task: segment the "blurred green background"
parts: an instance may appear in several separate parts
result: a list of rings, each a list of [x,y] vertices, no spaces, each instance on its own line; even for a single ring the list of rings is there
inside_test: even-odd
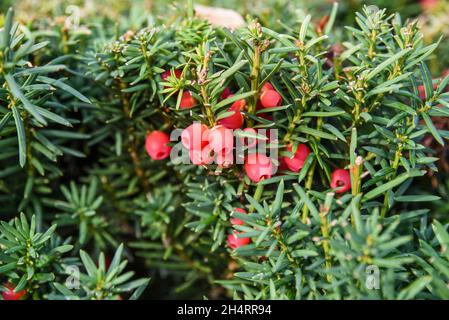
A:
[[[82,15],[94,15],[115,18],[125,15],[134,8],[138,8],[140,12],[145,12],[157,15],[165,15],[170,14],[170,10],[176,3],[181,4],[188,1],[151,0],[35,0],[1,0],[0,10],[12,5],[16,7],[23,17],[33,17],[47,15],[60,15],[65,14],[68,7],[75,6],[79,8]],[[267,21],[278,19],[288,19],[295,11],[301,8],[318,14],[323,13],[326,7],[330,7],[334,1],[330,0],[257,0],[194,0],[198,4],[231,8],[245,16],[246,14],[257,15]],[[351,0],[339,1],[341,22],[351,21],[350,15],[346,14],[359,10],[364,5],[374,5],[387,8],[391,11],[397,11],[406,16],[413,16],[418,15],[422,12],[423,4],[432,3],[438,4],[431,10],[435,12],[447,11],[448,0],[375,0],[371,1]]]
[[[15,6],[18,17],[25,23],[37,18],[50,17],[58,17],[70,15],[75,16],[84,21],[93,21],[101,19],[108,19],[116,23],[128,25],[130,27],[141,22],[150,16],[162,22],[175,18],[186,6],[187,0],[178,1],[162,0],[29,0],[0,0],[0,12],[4,11],[10,6]],[[234,9],[244,17],[257,17],[263,25],[276,29],[280,29],[282,24],[289,25],[295,20],[299,12],[309,12],[317,19],[330,12],[334,0],[211,0],[192,0],[196,4],[222,7]],[[449,34],[449,0],[374,0],[370,1],[354,0],[341,0],[339,4],[339,14],[336,25],[344,25],[353,24],[355,12],[360,11],[363,5],[374,5],[380,8],[387,8],[390,13],[399,12],[404,18],[412,18],[419,17],[425,27],[424,32],[429,39],[442,33]]]

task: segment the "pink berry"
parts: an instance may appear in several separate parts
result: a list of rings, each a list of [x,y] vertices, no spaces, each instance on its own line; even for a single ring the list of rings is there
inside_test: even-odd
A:
[[[268,82],[267,82],[262,86],[261,91],[262,92],[270,90],[274,90],[274,87]]]
[[[214,153],[212,149],[211,149],[209,145],[207,145],[201,149],[190,149],[189,151],[189,155],[191,160],[193,164],[198,165],[198,166],[211,164],[214,160]]]
[[[236,100],[231,106],[228,110],[228,111],[232,111],[235,113],[218,121],[218,123],[229,129],[238,129],[242,126],[244,121],[243,116],[240,111],[246,106],[246,101],[244,100]]]
[[[351,189],[351,185],[350,174],[347,170],[343,169],[337,169],[332,173],[331,180],[331,187],[333,190],[334,188],[336,193],[344,193]]]
[[[232,249],[234,250],[246,245],[250,243],[250,238],[237,238],[237,234],[239,234],[235,231],[234,230],[233,234],[229,235],[227,239],[228,246]]]
[[[234,225],[243,225],[244,223],[241,219],[235,218],[231,218],[230,221],[231,224]],[[236,212],[244,214],[248,213],[243,209],[241,208],[235,208],[233,212]]]
[[[245,160],[244,168],[247,176],[254,182],[258,182],[264,179],[272,178],[273,170],[273,166],[270,158],[262,154],[249,154]]]
[[[184,91],[181,98],[180,105],[179,104],[180,109],[190,109],[197,105],[197,101],[196,100],[189,91]]]
[[[209,144],[214,151],[218,154],[223,152],[226,153],[233,150],[234,146],[234,136],[232,130],[227,128],[222,125],[217,125],[209,130],[207,137]]]
[[[284,157],[284,159],[285,163],[290,170],[294,172],[299,172],[299,171],[304,165],[304,163],[310,153],[310,151],[308,147],[304,144],[299,144],[295,153],[292,158],[286,157]],[[288,151],[292,151],[293,146],[290,144],[287,148]]]
[[[252,148],[256,146],[258,142],[256,138],[244,137],[240,137],[239,140],[241,144],[241,145],[246,146],[249,148]],[[257,131],[255,129],[251,128],[246,128],[242,130],[245,132],[253,135],[257,135]]]
[[[199,122],[195,122],[188,127],[184,129],[181,135],[181,141],[184,146],[185,147],[190,150],[193,149],[199,150],[205,147],[208,143],[207,137],[209,130],[207,126]]]
[[[280,95],[277,91],[273,90],[265,90],[267,91],[263,91],[260,97],[261,105],[265,108],[271,108],[276,107],[281,105],[282,101],[282,99]]]
[[[162,160],[170,156],[171,147],[167,144],[170,142],[169,136],[166,133],[159,131],[153,131],[147,135],[145,144],[146,150],[151,159],[156,160]]]

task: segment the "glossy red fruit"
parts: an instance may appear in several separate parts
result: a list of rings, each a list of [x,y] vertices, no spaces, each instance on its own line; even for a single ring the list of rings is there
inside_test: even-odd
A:
[[[268,82],[267,82],[262,86],[261,91],[262,92],[269,90],[274,90],[274,87]]]
[[[280,106],[282,102],[282,98],[278,92],[274,90],[266,90],[264,91],[263,91],[260,97],[260,101],[262,106],[265,108],[271,108],[275,107]]]
[[[232,96],[232,92],[231,91],[227,86],[222,93],[221,92],[220,99],[223,100],[231,96]]]
[[[241,219],[235,218],[231,218],[230,221],[231,224],[234,225],[243,225],[244,223]],[[233,212],[237,212],[242,214],[246,214],[247,213],[244,209],[240,208],[235,208]]]
[[[207,139],[208,137],[208,142],[210,146],[217,154],[221,154],[221,153],[225,154],[233,150],[234,146],[234,136],[232,130],[227,128],[222,125],[217,125],[208,131]]]
[[[165,71],[161,76],[162,80],[166,81],[167,80],[170,75],[171,77],[171,71],[169,70]],[[181,77],[182,73],[182,71],[178,70],[175,69],[174,72],[175,77],[179,79]]]
[[[169,77],[171,76],[171,72],[172,71],[168,70],[163,73],[162,73],[161,77],[163,81],[167,82]],[[174,72],[175,77],[179,79],[181,77],[182,73],[182,71],[178,70],[175,69]],[[166,89],[169,87],[164,85],[164,89]]]
[[[258,141],[257,140],[256,138],[244,137],[240,137],[239,140],[242,146],[245,146],[249,148],[252,148],[256,146]],[[242,130],[245,132],[253,135],[257,135],[257,131],[255,129],[251,128],[246,128]]]
[[[331,188],[336,190],[334,191],[337,193],[344,193],[351,189],[351,184],[350,175],[349,171],[348,171],[344,169],[337,169],[332,173],[331,180]]]
[[[292,158],[286,157],[284,157],[285,164],[286,164],[289,169],[290,170],[294,172],[299,172],[299,171],[303,166],[306,159],[310,153],[310,149],[304,144],[299,144],[295,153]],[[287,151],[291,152],[293,148],[293,144],[291,144],[287,147]]]
[[[146,150],[151,159],[156,160],[162,160],[170,156],[171,147],[167,144],[170,142],[169,136],[166,133],[159,131],[153,131],[147,135],[145,144]]]
[[[234,250],[246,245],[248,245],[250,242],[250,238],[237,238],[238,232],[234,231],[233,234],[230,234],[227,239],[228,246],[232,249]]]
[[[181,135],[181,141],[184,147],[190,150],[193,149],[199,150],[204,148],[208,143],[208,138],[207,140],[209,130],[207,126],[199,122],[195,122],[188,127],[184,129]]]
[[[196,100],[189,91],[184,91],[181,98],[180,105],[180,109],[190,109],[197,105],[197,101]]]
[[[214,160],[214,153],[210,146],[208,145],[207,145],[201,149],[190,149],[189,151],[189,155],[191,160],[193,164],[200,166],[201,165],[206,165],[211,164]]]
[[[2,296],[3,300],[20,300],[26,293],[25,289],[18,292],[14,292],[14,288],[11,284],[7,283],[9,284],[4,285],[8,290],[4,292],[2,292]]]
[[[242,113],[241,115],[241,111],[246,105],[246,101],[244,100],[236,100],[231,106],[228,110],[229,112],[232,111],[235,113],[218,121],[218,123],[229,129],[238,129],[242,127],[244,120]]]
[[[254,182],[258,182],[264,179],[272,178],[273,170],[273,165],[270,158],[265,155],[261,154],[249,154],[245,159],[244,168],[247,176]]]

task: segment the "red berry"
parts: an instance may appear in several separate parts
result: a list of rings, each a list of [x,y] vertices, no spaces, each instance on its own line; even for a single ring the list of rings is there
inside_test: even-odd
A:
[[[267,82],[262,86],[261,91],[262,92],[269,90],[274,90],[274,87],[268,82]]]
[[[166,81],[167,80],[170,75],[171,77],[171,72],[172,71],[168,70],[163,73],[162,74],[161,76],[162,80]],[[179,79],[181,77],[182,73],[182,71],[175,69],[174,72],[175,77]]]
[[[191,160],[193,164],[200,166],[201,165],[207,165],[212,163],[214,159],[214,153],[210,146],[208,145],[207,145],[201,149],[190,149],[189,151],[189,155]]]
[[[229,129],[238,129],[242,126],[244,121],[243,116],[241,113],[241,109],[245,107],[246,105],[246,101],[244,100],[236,100],[227,111],[234,111],[234,114],[220,120],[219,121],[218,123]]]
[[[2,296],[3,300],[20,300],[26,293],[25,289],[18,292],[14,292],[14,287],[10,284],[9,283],[4,286],[8,289],[6,290],[8,291],[2,292]]]
[[[208,131],[208,135],[207,136],[209,144],[214,151],[218,154],[223,153],[225,154],[233,150],[234,146],[234,136],[232,130],[227,128],[222,125],[217,125]]]
[[[188,127],[184,129],[181,135],[181,141],[184,146],[185,147],[190,150],[192,149],[199,150],[205,147],[208,143],[207,137],[209,130],[207,126],[199,122],[195,122]]]
[[[232,92],[231,91],[227,86],[222,93],[221,92],[220,99],[223,100],[231,96],[232,96]]]
[[[230,221],[231,224],[234,225],[243,225],[244,223],[241,219],[237,218],[231,218]],[[235,208],[233,212],[236,212],[244,214],[248,213],[243,209],[241,208]]]
[[[334,188],[336,193],[342,193],[346,192],[351,189],[351,184],[350,175],[349,171],[348,171],[344,169],[337,169],[332,173],[331,180],[331,187],[333,190]]]
[[[194,98],[190,92],[191,91],[184,91],[180,102],[180,109],[190,109],[194,107],[197,103],[196,99]]]
[[[276,107],[281,105],[282,101],[282,99],[280,95],[277,91],[273,90],[266,90],[264,91],[263,91],[260,97],[261,105],[265,108],[271,108]]]
[[[252,148],[256,146],[258,141],[257,140],[256,138],[244,137],[240,137],[239,140],[242,146],[247,146],[248,148]],[[246,128],[242,131],[255,135],[257,135],[257,131],[255,129],[251,128]]]
[[[169,77],[171,76],[171,72],[172,71],[168,70],[163,73],[162,73],[161,77],[163,81],[167,82]],[[176,70],[175,68],[174,73],[175,77],[179,79],[181,77],[182,73],[180,70]],[[164,89],[166,89],[169,87],[164,85]]]
[[[227,239],[227,242],[230,248],[234,250],[246,245],[250,243],[250,238],[237,238],[237,234],[239,234],[235,231],[234,230],[233,234],[229,235]]]
[[[310,153],[310,151],[308,147],[304,144],[299,144],[295,153],[292,158],[286,157],[284,157],[284,159],[285,163],[290,170],[294,172],[299,172],[299,171],[303,166],[306,159]],[[287,151],[292,151],[293,147],[291,143],[287,148]]]
[[[231,106],[231,108],[234,108],[241,111],[243,109],[246,107],[246,101],[243,99],[242,99],[235,101]]]
[[[170,155],[171,147],[167,145],[170,141],[169,137],[166,133],[159,131],[153,131],[147,135],[145,144],[146,150],[151,159],[156,160],[162,160],[166,158]]]
[[[252,181],[257,183],[263,179],[267,179],[272,177],[273,171],[273,166],[270,158],[262,154],[249,154],[245,160],[244,168],[247,175]]]

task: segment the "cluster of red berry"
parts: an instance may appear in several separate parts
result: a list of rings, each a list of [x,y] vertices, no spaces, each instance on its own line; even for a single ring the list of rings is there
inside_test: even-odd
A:
[[[245,99],[234,101],[227,111],[233,113],[218,121],[216,125],[211,128],[199,122],[195,122],[183,130],[181,136],[182,145],[188,150],[191,162],[196,165],[208,165],[214,163],[222,167],[229,167],[233,162],[234,138],[233,130],[241,128],[244,132],[254,136],[258,136],[258,131],[253,128],[242,128],[244,121],[243,113],[247,105]],[[249,179],[256,183],[262,180],[272,177],[275,168],[270,158],[263,153],[249,153],[244,160],[244,170]],[[166,133],[159,131],[153,131],[146,136],[146,149],[152,160],[162,160],[169,157],[171,149],[169,145],[170,139]],[[279,170],[289,170],[297,173],[302,169],[306,160],[310,153],[309,147],[305,144],[295,146],[291,143],[286,146],[286,151],[294,154],[290,157],[284,156],[279,159]],[[270,83],[265,83],[261,90],[260,98],[256,109],[279,107],[282,102],[282,97]],[[346,169],[337,169],[331,175],[331,187],[337,193],[344,193],[351,189],[350,174]],[[238,233],[235,229],[227,240],[230,247],[234,249],[249,243],[251,238],[237,238]],[[184,109],[189,109],[195,106],[197,102],[189,91],[184,91],[179,108]],[[241,144],[249,148],[255,147],[259,140],[255,138],[240,138]],[[168,71],[163,73],[162,79],[166,81],[171,74],[180,79],[181,73],[178,69],[172,72]],[[234,96],[230,88],[225,88],[219,98],[224,99]],[[241,220],[234,218],[230,220],[232,225],[243,225]],[[239,208],[234,211],[241,213],[247,213]]]
[[[242,112],[246,107],[246,101],[242,99],[234,102],[227,111],[232,112],[229,116],[219,120],[215,127],[209,128],[204,124],[196,122],[184,129],[181,135],[181,142],[188,151],[191,160],[194,165],[207,165],[214,162],[222,167],[226,167],[233,163],[234,138],[233,129],[241,129],[244,123],[244,118]],[[272,161],[266,155],[259,153],[251,153],[246,156],[244,166],[245,173],[254,183],[271,177],[274,170]],[[159,131],[153,131],[146,136],[146,151],[153,160],[162,160],[169,157],[171,149],[169,145],[170,139],[166,133]],[[299,144],[292,157],[282,157],[279,162],[279,169],[299,172],[304,165],[305,161],[310,153],[310,149],[304,144]],[[262,88],[257,108],[273,108],[281,105],[282,97],[270,83],[265,83]],[[331,188],[337,188],[336,192],[342,193],[350,189],[349,173],[345,170],[339,169],[332,174]],[[181,109],[191,108],[197,104],[189,91],[185,91],[181,104]],[[253,148],[258,143],[257,139],[247,139],[241,138],[241,143],[249,148]],[[162,74],[162,79],[167,80],[172,73],[176,78],[181,78],[181,71],[175,69],[173,72],[167,71]],[[221,95],[221,99],[231,98],[233,94],[229,88],[225,88]],[[257,135],[257,131],[253,128],[243,128],[244,132]],[[293,144],[289,144],[285,149],[291,153],[294,148]]]

